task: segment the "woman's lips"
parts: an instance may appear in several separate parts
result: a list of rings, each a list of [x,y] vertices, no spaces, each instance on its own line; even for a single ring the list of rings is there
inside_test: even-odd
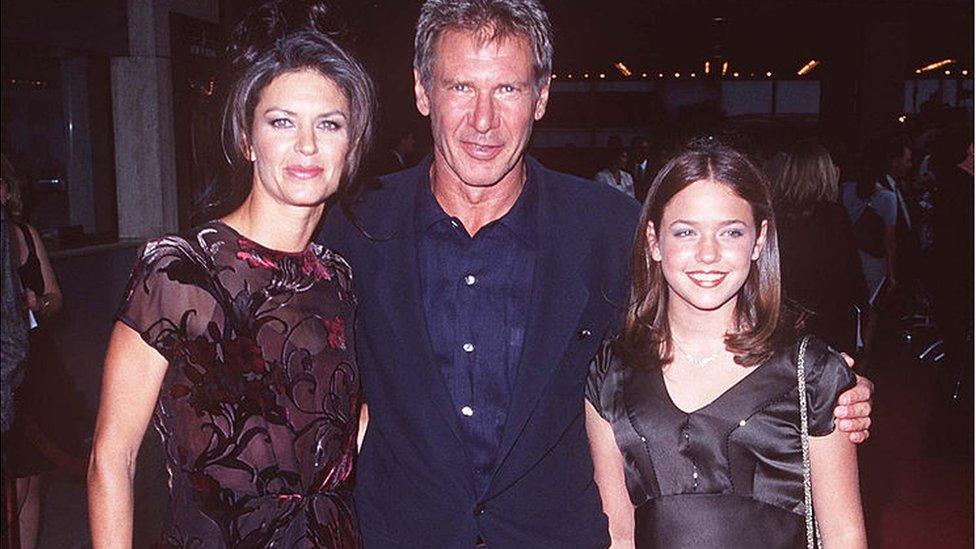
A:
[[[702,288],[713,288],[719,286],[724,280],[728,273],[727,272],[713,271],[694,271],[685,273],[693,283]]]
[[[501,151],[503,147],[500,145],[480,144],[475,142],[461,141],[462,146],[467,154],[473,158],[480,160],[490,160],[496,157]]]
[[[286,172],[292,177],[299,179],[311,179],[317,177],[324,171],[323,168],[315,166],[299,166],[295,165],[286,167]]]

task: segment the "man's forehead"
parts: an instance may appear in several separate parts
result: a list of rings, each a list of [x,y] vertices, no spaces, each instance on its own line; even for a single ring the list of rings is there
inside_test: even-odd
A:
[[[453,56],[476,57],[487,60],[505,58],[512,60],[524,61],[525,69],[532,70],[532,45],[528,38],[518,33],[498,31],[491,27],[483,27],[475,30],[459,28],[448,28],[441,33],[435,44],[435,68],[439,60]]]

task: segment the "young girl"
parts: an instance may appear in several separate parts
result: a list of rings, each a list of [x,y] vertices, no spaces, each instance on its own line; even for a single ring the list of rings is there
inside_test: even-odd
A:
[[[866,547],[859,495],[855,447],[844,433],[834,429],[832,411],[840,393],[854,384],[855,378],[840,356],[815,337],[802,341],[780,314],[780,276],[775,223],[764,177],[744,155],[715,143],[693,145],[670,161],[657,176],[645,202],[633,253],[631,302],[621,335],[606,344],[592,364],[587,391],[586,420],[596,474],[615,547],[774,548],[808,546],[797,356],[803,348],[813,508],[826,547]]]

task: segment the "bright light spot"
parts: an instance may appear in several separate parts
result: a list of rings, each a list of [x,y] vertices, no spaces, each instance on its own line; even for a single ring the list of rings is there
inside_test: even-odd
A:
[[[907,119],[906,115],[901,115],[898,117],[898,121],[901,123],[905,123]]]

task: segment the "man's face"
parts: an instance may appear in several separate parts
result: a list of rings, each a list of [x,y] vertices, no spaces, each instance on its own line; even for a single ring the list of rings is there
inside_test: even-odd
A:
[[[649,143],[645,140],[638,140],[634,145],[634,160],[637,162],[642,162],[648,158],[650,153],[650,147]]]
[[[908,147],[904,147],[902,156],[894,159],[891,161],[892,175],[897,178],[902,179],[910,172],[912,159],[911,151]]]
[[[417,108],[421,114],[430,116],[435,150],[435,173],[455,178],[465,185],[477,187],[490,187],[509,177],[518,177],[521,172],[513,169],[519,164],[530,137],[533,123],[544,115],[549,89],[548,82],[537,94],[532,66],[532,50],[530,42],[523,37],[509,37],[491,42],[483,41],[480,32],[447,29],[438,39],[432,78],[427,90],[421,82],[419,72],[415,69],[415,91]]]

